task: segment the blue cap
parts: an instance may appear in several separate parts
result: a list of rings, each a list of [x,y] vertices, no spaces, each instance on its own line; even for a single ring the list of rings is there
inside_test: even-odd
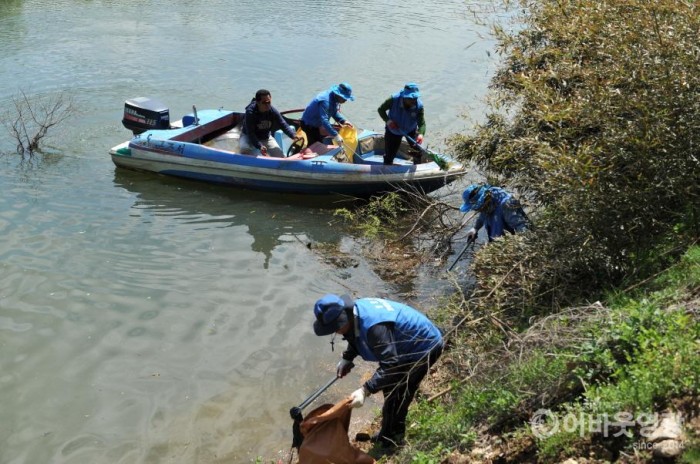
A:
[[[313,325],[315,334],[319,336],[330,335],[345,325],[348,321],[346,310],[354,308],[354,301],[350,296],[346,295],[339,296],[334,294],[326,294],[314,304],[314,313],[316,320]]]
[[[348,101],[352,101],[355,99],[352,93],[352,88],[349,83],[345,82],[339,84],[332,87],[331,92],[336,94]]]
[[[411,99],[418,99],[420,96],[418,85],[415,83],[406,83],[404,87],[400,93],[402,98]]]
[[[483,206],[486,195],[487,187],[477,184],[472,184],[465,189],[462,196],[464,203],[460,208],[460,211],[465,213],[471,210],[478,210]]]

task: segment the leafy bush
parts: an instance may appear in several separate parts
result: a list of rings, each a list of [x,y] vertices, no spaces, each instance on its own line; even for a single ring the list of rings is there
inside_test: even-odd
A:
[[[700,236],[700,42],[696,39],[700,24],[700,7],[697,2],[622,0],[599,2],[595,0],[522,0],[524,27],[511,34],[498,30],[504,63],[493,80],[494,97],[493,112],[473,136],[456,136],[451,143],[463,159],[473,161],[492,179],[522,193],[532,207],[537,228],[525,241],[488,247],[474,269],[481,286],[481,295],[487,295],[498,281],[502,298],[495,303],[535,307],[542,311],[599,294],[600,289],[625,282],[636,282],[671,262]],[[487,299],[483,305],[491,308],[494,302]]]

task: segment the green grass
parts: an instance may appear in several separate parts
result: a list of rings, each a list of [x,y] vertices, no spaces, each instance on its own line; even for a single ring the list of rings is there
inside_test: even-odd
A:
[[[477,438],[477,431],[487,427],[498,433],[532,434],[527,418],[523,417],[523,411],[531,412],[548,397],[568,400],[548,404],[560,426],[556,434],[536,439],[537,454],[542,462],[554,462],[565,457],[574,457],[593,442],[604,442],[608,448],[623,449],[632,445],[641,428],[632,428],[630,436],[611,437],[617,429],[609,429],[607,437],[590,424],[606,416],[612,422],[616,414],[627,414],[637,419],[660,413],[670,406],[672,399],[695,395],[700,391],[700,326],[697,315],[688,309],[686,302],[696,302],[700,283],[700,246],[689,249],[678,264],[633,293],[610,295],[606,313],[580,324],[576,343],[550,350],[541,348],[511,359],[495,370],[473,382],[455,386],[449,401],[431,403],[421,402],[410,411],[408,437],[411,450],[395,458],[399,462],[437,463],[454,449],[467,453]],[[562,425],[567,418],[577,417],[584,428],[567,429]],[[685,451],[688,456],[697,455],[698,449],[690,447]]]

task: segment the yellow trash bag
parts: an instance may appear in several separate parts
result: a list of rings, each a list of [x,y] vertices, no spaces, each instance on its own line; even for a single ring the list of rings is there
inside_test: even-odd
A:
[[[343,139],[343,146],[345,154],[349,163],[353,163],[354,154],[357,148],[358,142],[358,138],[357,129],[353,127],[343,126],[339,129],[339,134]]]

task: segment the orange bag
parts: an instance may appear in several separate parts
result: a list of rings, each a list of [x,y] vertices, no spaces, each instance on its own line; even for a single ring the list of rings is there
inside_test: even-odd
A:
[[[349,442],[348,433],[352,409],[350,407],[351,400],[347,398],[334,405],[326,404],[311,411],[300,425],[303,441],[299,449],[299,464],[375,464],[373,457],[354,447]]]

